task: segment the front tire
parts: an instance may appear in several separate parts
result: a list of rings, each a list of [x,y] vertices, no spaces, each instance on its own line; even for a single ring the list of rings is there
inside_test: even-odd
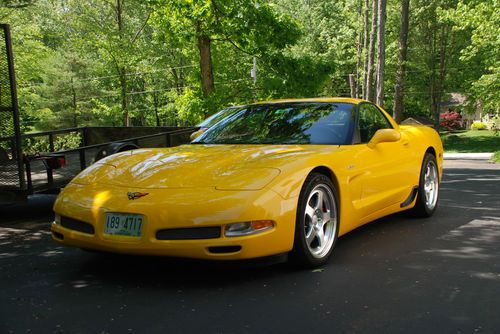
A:
[[[415,206],[412,211],[415,216],[420,217],[428,217],[432,216],[436,209],[438,204],[439,186],[439,173],[435,157],[432,154],[426,153],[423,161],[420,175],[418,193]]]
[[[294,245],[291,255],[291,260],[296,264],[302,267],[316,267],[326,263],[332,252],[338,237],[339,224],[338,193],[331,180],[323,174],[313,173],[306,178],[299,197],[296,221]]]

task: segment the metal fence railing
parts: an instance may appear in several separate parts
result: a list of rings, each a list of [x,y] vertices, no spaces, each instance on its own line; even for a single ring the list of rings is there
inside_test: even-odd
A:
[[[168,127],[164,126],[148,127],[81,127],[33,133],[21,134],[12,48],[9,25],[1,24],[0,29],[0,200],[4,199],[8,200],[22,198],[33,193],[57,190],[65,185],[79,172],[98,159],[102,157],[102,152],[109,152],[109,147],[128,143],[128,149],[140,147],[171,147],[190,142],[190,134],[198,128],[190,127]]]
[[[0,190],[14,187],[20,189],[25,189],[26,185],[24,175],[19,118],[13,57],[12,46],[10,35],[10,29],[8,25],[0,24],[0,137],[11,137],[11,140],[2,142],[0,146]]]
[[[158,148],[176,146],[190,142],[190,134],[198,128],[195,127],[80,127],[25,134],[21,135],[21,143],[23,150],[24,175],[26,182],[26,189],[21,189],[13,183],[9,184],[5,180],[14,179],[13,175],[19,172],[15,169],[5,170],[2,176],[3,187],[0,187],[0,195],[6,191],[16,192],[20,195],[60,188],[70,181],[73,177],[100,157],[100,150],[108,147],[108,145],[121,143],[125,146],[133,145],[134,147],[147,148],[157,147]],[[57,157],[64,157],[64,168],[49,167],[49,161]],[[7,146],[14,141],[14,137],[0,137],[0,146]],[[68,137],[72,139],[68,145],[68,140],[62,140],[63,144],[58,143],[60,138]]]

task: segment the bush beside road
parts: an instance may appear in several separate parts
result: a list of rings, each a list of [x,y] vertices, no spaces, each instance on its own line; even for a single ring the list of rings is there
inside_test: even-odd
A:
[[[492,161],[498,163],[500,163],[500,151],[496,151],[498,152],[495,152],[492,158]]]

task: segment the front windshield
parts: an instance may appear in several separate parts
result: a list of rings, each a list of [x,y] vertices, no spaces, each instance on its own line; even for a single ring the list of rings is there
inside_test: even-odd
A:
[[[354,105],[347,103],[321,103],[317,102],[311,103],[293,102],[295,103],[277,103],[253,105],[241,107],[231,115],[216,124],[202,135],[191,143],[196,144],[334,144],[338,145],[351,143],[354,122],[352,109]]]
[[[230,107],[219,111],[203,121],[196,126],[204,128],[209,128],[221,120],[237,111],[239,109],[234,107]]]

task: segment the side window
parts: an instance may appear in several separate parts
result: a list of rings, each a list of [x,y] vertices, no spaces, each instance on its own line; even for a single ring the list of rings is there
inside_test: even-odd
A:
[[[360,140],[361,143],[368,143],[371,139],[377,130],[382,129],[388,128],[392,128],[391,124],[388,121],[384,115],[374,106],[368,103],[360,104],[359,111],[359,116],[358,125]]]

